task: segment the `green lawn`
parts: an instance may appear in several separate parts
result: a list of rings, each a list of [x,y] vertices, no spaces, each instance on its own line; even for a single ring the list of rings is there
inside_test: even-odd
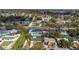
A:
[[[3,46],[7,46],[12,42],[10,41],[5,41],[0,45]]]
[[[0,35],[0,38],[4,36],[2,35]]]
[[[29,50],[45,50],[44,45],[43,47],[43,43],[39,42],[35,43]]]

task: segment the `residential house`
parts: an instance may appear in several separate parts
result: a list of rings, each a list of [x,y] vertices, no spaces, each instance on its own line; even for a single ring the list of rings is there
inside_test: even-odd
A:
[[[69,36],[69,35],[66,31],[62,31],[61,34],[61,35],[65,36]]]
[[[0,30],[0,35],[4,35],[13,34],[18,32],[18,30],[14,29],[10,30]]]
[[[43,36],[43,34],[42,30],[38,29],[33,28],[35,29],[30,29],[29,32],[32,36],[32,37],[36,37]]]
[[[51,18],[51,16],[46,15],[42,17],[42,20],[46,22],[48,22]]]
[[[43,30],[41,31],[43,31],[43,35],[46,36],[50,35],[49,34],[49,31],[45,29]]]

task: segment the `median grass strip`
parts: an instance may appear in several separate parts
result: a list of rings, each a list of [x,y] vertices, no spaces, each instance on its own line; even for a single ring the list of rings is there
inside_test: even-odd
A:
[[[12,49],[16,50],[20,50],[23,49],[24,42],[29,39],[30,39],[30,37],[28,33],[26,32],[22,32],[20,38],[17,40]]]
[[[0,45],[3,46],[7,46],[12,42],[10,41],[5,41]]]

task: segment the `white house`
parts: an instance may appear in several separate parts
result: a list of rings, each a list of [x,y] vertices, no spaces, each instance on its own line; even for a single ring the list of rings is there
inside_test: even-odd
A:
[[[43,32],[39,29],[31,29],[30,28],[29,33],[34,37],[42,36],[43,34]]]

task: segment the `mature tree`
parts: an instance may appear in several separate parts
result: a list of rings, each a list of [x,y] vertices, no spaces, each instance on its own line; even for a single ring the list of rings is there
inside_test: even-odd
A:
[[[61,40],[60,41],[60,45],[59,43],[60,47],[65,48],[70,48],[71,44],[71,42],[69,41],[67,41],[63,39]]]
[[[68,30],[68,32],[71,37],[75,37],[77,33],[77,31],[75,30]]]
[[[58,38],[62,38],[62,34],[61,36],[60,32],[56,32],[55,31],[54,36]]]

